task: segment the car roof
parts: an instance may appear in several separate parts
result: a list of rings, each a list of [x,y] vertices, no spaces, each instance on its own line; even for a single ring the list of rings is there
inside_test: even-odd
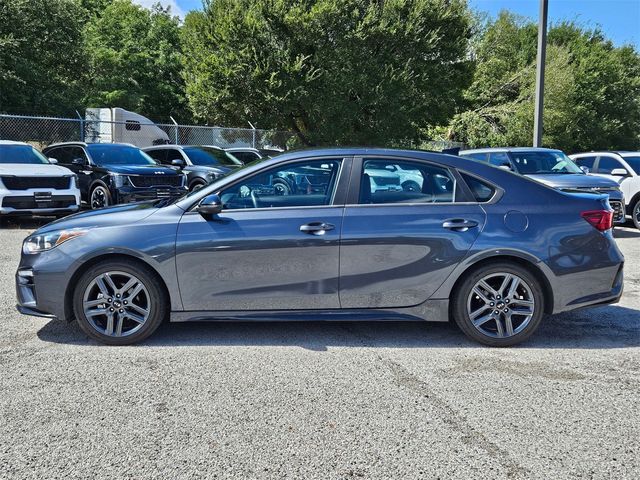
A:
[[[467,149],[459,151],[459,155],[471,153],[490,153],[494,152],[498,153],[505,152],[530,152],[534,151],[547,152],[561,152],[561,150],[557,149],[538,147],[486,147],[488,148]]]
[[[156,145],[143,148],[144,151],[150,150],[173,149],[182,149],[192,147],[204,147],[216,149],[223,151],[224,149],[218,146],[214,145],[189,145],[167,144],[160,145]]]
[[[80,146],[84,147],[103,146],[120,146],[135,147],[135,145],[128,143],[111,143],[103,142],[89,143],[77,141],[75,142],[61,142],[48,145],[45,149],[49,149],[54,147],[67,146]]]
[[[12,141],[8,140],[0,140],[0,145],[6,145],[23,146],[28,145],[26,146],[31,146],[31,145],[25,142]]]
[[[228,147],[230,148],[226,148],[223,150],[234,152],[234,151],[239,152],[248,152],[259,153],[258,149],[251,147]]]
[[[629,151],[609,150],[601,150],[599,151],[581,152],[572,154],[571,156],[596,155],[607,154],[611,154],[618,155],[622,157],[629,156],[635,156],[640,155],[640,152]]]

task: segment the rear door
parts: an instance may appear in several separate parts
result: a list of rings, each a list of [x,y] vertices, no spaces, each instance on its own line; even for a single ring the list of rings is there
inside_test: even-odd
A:
[[[360,158],[354,160],[349,197],[343,220],[340,254],[340,302],[342,308],[385,308],[413,306],[428,300],[468,252],[485,223],[485,212],[471,197],[458,173],[442,166],[420,160],[392,158]],[[389,173],[397,175],[398,179],[394,183],[389,180]]]

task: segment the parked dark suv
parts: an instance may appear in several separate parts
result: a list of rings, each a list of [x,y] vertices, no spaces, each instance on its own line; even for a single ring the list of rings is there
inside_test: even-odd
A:
[[[201,188],[214,180],[243,165],[241,161],[221,148],[213,146],[164,145],[144,148],[144,151],[155,160],[161,164],[181,169],[187,178],[187,187],[191,191]]]
[[[549,186],[563,191],[575,192],[603,193],[609,195],[609,203],[614,211],[614,223],[622,224],[626,221],[624,207],[624,196],[617,182],[612,180],[588,174],[588,170],[583,169],[576,165],[562,150],[528,147],[515,147],[511,148],[487,148],[458,151],[460,156],[480,161],[524,175]]]
[[[90,207],[94,209],[116,204],[155,199],[176,197],[186,193],[185,176],[176,170],[159,165],[150,157],[137,147],[127,144],[108,144],[104,143],[88,144],[81,142],[72,142],[51,145],[43,150],[46,156],[57,159],[59,164],[68,168],[77,174],[82,198]]]

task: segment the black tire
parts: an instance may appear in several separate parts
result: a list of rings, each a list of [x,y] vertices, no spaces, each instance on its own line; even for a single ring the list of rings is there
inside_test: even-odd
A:
[[[89,197],[89,205],[90,209],[95,209],[104,208],[112,205],[113,202],[109,188],[102,184],[98,184],[92,188]]]
[[[402,187],[403,191],[408,192],[421,192],[421,188],[420,186],[417,182],[410,180],[403,182]]]
[[[536,277],[528,270],[519,265],[509,262],[497,262],[484,265],[472,270],[457,288],[452,303],[452,316],[459,328],[470,338],[482,344],[494,347],[503,347],[515,345],[529,338],[538,327],[544,314],[544,294],[542,286]],[[498,280],[501,273],[513,275],[525,282],[521,288],[528,287],[528,294],[533,297],[534,304],[531,308],[533,312],[528,321],[523,327],[521,331],[516,332],[517,328],[513,329],[514,335],[499,338],[483,333],[480,328],[476,327],[470,318],[469,305],[481,297],[474,293],[475,299],[471,298],[473,288],[483,279],[494,274]],[[499,321],[501,331],[505,325],[504,316],[500,313],[498,318],[503,320],[489,320],[486,330],[490,329],[493,324],[496,328]],[[480,316],[491,315],[499,310],[493,308],[503,308],[497,305],[493,307],[485,307],[488,309]],[[521,326],[524,322],[523,316],[518,315],[514,320],[514,325],[521,319]],[[516,315],[516,311],[511,304],[512,311],[509,315]],[[500,301],[500,305],[508,308],[510,305],[504,305]]]
[[[632,211],[632,218],[634,225],[637,229],[640,229],[640,197],[635,203],[633,206]]]
[[[156,274],[147,266],[140,262],[107,261],[99,263],[85,271],[76,284],[73,294],[73,304],[75,317],[81,329],[90,337],[108,345],[129,345],[143,341],[155,332],[167,316],[169,309],[167,296]],[[87,291],[96,279],[104,273],[120,272],[134,276],[145,288],[144,294],[149,297],[146,305],[148,312],[148,317],[141,325],[129,320],[123,320],[123,325],[126,323],[139,328],[132,333],[121,336],[112,336],[98,330],[87,317],[83,307]],[[102,321],[99,316],[95,323]]]
[[[189,189],[192,192],[204,187],[205,185],[205,183],[196,181],[192,183]]]

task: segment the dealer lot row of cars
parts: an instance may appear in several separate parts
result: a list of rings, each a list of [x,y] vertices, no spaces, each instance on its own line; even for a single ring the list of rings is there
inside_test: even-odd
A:
[[[142,149],[127,144],[89,144],[77,142],[50,145],[41,153],[27,144],[3,141],[0,145],[0,163],[2,170],[2,214],[30,213],[63,215],[77,211],[83,203],[94,209],[116,204],[176,197],[200,188],[244,165],[263,158],[258,150],[244,147],[224,149],[214,146],[159,145]],[[628,214],[640,229],[640,152],[591,152],[567,156],[559,150],[522,148],[488,148],[460,151],[459,155],[510,170],[564,191],[605,193],[614,212],[614,224],[624,224]],[[421,188],[413,171],[378,169],[373,166],[370,173],[372,192],[405,190],[417,191]],[[272,188],[280,194],[289,194],[300,186],[286,177],[272,180],[265,188]]]

